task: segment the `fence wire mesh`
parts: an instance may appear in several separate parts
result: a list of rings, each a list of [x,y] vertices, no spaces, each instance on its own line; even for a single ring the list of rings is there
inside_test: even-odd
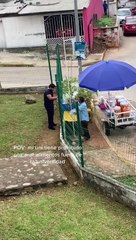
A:
[[[136,148],[135,144],[136,140],[136,126],[134,125],[123,128],[116,127],[115,129],[111,129],[110,136],[106,136],[103,128],[104,122],[102,122],[98,112],[97,107],[95,109],[94,117],[96,125],[95,127],[93,122],[90,126],[92,135],[92,139],[89,145],[84,147],[84,153],[85,165],[88,169],[92,169],[105,175],[122,182],[136,190]],[[96,127],[100,130],[98,134]],[[94,129],[93,131],[92,126]]]

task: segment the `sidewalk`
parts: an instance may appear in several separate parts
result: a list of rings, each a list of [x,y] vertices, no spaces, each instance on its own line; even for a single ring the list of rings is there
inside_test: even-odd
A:
[[[24,191],[26,192],[30,192],[40,187],[45,187],[52,185],[60,186],[67,183],[67,178],[63,172],[60,166],[60,164],[65,164],[64,160],[62,161],[59,159],[55,158],[52,160],[47,156],[51,156],[52,152],[47,151],[46,154],[25,154],[18,156],[12,156],[14,157],[0,159],[0,196],[5,195],[17,195]]]
[[[51,81],[50,76],[48,62],[45,54],[42,54],[38,52],[15,53],[4,52],[0,52],[0,85],[2,90],[5,89],[36,87],[44,87],[49,85]],[[78,61],[76,60],[69,60],[65,61],[64,59],[61,61],[63,78],[78,78],[79,71],[78,68]],[[82,61],[83,71],[85,67],[99,61],[103,58],[103,54],[93,54],[89,55],[87,60]],[[54,83],[55,82],[56,66],[56,59],[55,61],[56,56],[53,57],[55,58],[50,60],[52,75]]]
[[[9,67],[13,66],[18,67],[24,66],[35,67],[48,67],[48,62],[46,58],[47,57],[45,54],[41,54],[36,52],[18,53],[0,52],[0,66],[3,67]],[[90,54],[87,59],[82,61],[82,65],[85,66],[92,64],[102,59],[103,54]],[[67,66],[78,67],[78,63],[77,60],[67,60]],[[56,67],[56,60],[52,60],[51,58],[51,65],[52,67]],[[62,67],[66,67],[65,60],[62,60]]]

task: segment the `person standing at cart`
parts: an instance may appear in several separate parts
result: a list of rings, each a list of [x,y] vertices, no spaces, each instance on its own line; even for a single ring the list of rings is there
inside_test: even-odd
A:
[[[47,112],[48,120],[48,128],[52,130],[55,130],[55,128],[54,128],[57,124],[54,123],[54,100],[58,99],[57,98],[57,96],[54,96],[54,94],[56,86],[53,83],[49,85],[48,89],[45,90],[44,95],[44,106]]]
[[[83,137],[84,137],[84,140],[89,140],[90,138],[90,134],[88,129],[89,117],[87,106],[83,97],[79,97],[79,112],[81,124]]]

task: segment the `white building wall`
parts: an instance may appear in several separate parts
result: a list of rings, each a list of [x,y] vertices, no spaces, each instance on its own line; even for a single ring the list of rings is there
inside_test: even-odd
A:
[[[115,0],[113,2],[109,2],[109,16],[113,17],[114,16],[117,14],[117,1]]]
[[[5,48],[6,46],[6,41],[4,32],[2,19],[0,19],[0,48]]]
[[[44,20],[43,16],[39,15],[31,15],[29,16],[23,16],[11,17],[3,18],[3,26],[5,34],[6,42],[6,47],[9,48],[28,47],[46,46],[46,39],[44,25]]]

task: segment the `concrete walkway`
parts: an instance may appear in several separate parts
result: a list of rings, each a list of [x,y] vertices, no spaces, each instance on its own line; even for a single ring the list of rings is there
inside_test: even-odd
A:
[[[31,52],[21,53],[11,53],[7,51],[5,52],[0,52],[0,66],[3,67],[13,67],[11,66],[18,67],[24,66],[35,67],[48,67],[48,63],[46,54],[42,54],[35,51]],[[103,54],[90,54],[87,59],[82,61],[82,65],[84,66],[89,65],[93,63],[97,62],[102,59]],[[76,60],[70,59],[72,60],[67,60],[67,66],[64,59],[63,61],[62,59],[62,67],[72,66],[73,67],[77,67],[78,65],[78,64],[77,60]],[[54,56],[55,60],[51,59],[51,67],[56,67],[56,56]]]
[[[51,81],[50,78],[48,63],[47,59],[45,54],[41,54],[37,52],[15,53],[4,52],[0,52],[0,83],[2,88],[5,89],[9,88],[34,87],[45,86],[49,85]],[[61,62],[62,68],[63,78],[69,78],[73,77],[78,78],[78,69],[77,60],[67,60],[67,62],[63,59]],[[82,61],[83,69],[88,65],[97,62],[102,59],[103,55],[104,54],[93,54],[89,55],[87,60]],[[51,59],[51,67],[53,80],[55,83],[56,65],[56,56],[54,56],[54,59]]]
[[[55,185],[59,185],[66,184],[67,182],[67,178],[64,174],[60,166],[60,164],[65,164],[65,160],[62,160],[58,159],[51,154],[53,153],[47,151],[46,154],[27,154],[17,155],[10,158],[6,158],[0,159],[0,195],[12,195],[19,194],[23,191],[28,192],[32,191],[36,188],[44,186]]]

